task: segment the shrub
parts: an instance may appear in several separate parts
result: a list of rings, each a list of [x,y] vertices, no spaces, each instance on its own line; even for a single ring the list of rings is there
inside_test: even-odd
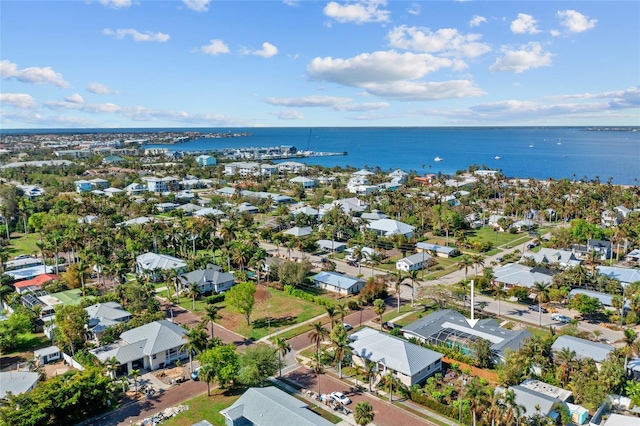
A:
[[[219,294],[214,294],[205,298],[206,303],[209,304],[213,304],[221,302],[225,300],[225,294],[223,293],[217,293]]]
[[[350,310],[355,311],[360,309],[360,306],[356,300],[355,300],[352,299],[347,302],[347,306]]]

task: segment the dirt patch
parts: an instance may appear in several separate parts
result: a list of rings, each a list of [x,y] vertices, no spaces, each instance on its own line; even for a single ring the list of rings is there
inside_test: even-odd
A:
[[[256,288],[255,299],[256,303],[264,302],[265,301],[270,298],[271,298],[271,294],[268,293],[265,287],[261,286],[257,286]]]
[[[44,365],[44,370],[47,378],[55,377],[65,373],[73,368],[68,365],[66,365],[64,361],[60,361],[55,363],[51,363]]]

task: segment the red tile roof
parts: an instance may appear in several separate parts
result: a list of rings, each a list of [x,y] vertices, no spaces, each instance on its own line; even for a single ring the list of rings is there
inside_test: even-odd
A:
[[[32,286],[40,286],[47,282],[54,280],[60,280],[60,276],[53,274],[42,274],[30,280],[21,281],[15,284],[15,288],[24,288]]]

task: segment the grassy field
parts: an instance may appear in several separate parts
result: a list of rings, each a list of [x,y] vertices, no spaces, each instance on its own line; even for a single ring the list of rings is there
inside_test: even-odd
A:
[[[35,243],[40,241],[39,233],[30,233],[27,237],[22,233],[15,233],[15,232],[11,234],[11,243],[9,247],[10,254],[13,256],[17,256],[23,254],[31,255],[34,253],[40,253],[40,250]]]
[[[4,353],[3,352],[3,356],[10,356],[23,355],[27,352],[31,352],[36,349],[48,346],[51,344],[51,340],[42,333],[37,334],[35,333],[26,333],[24,334],[19,334],[16,338],[16,348],[10,352]]]
[[[511,234],[507,232],[498,232],[494,231],[492,227],[484,227],[467,233],[467,238],[472,239],[478,239],[482,241],[488,241],[492,242],[496,246],[502,246],[508,244],[513,246],[516,241],[523,237],[523,234]]]

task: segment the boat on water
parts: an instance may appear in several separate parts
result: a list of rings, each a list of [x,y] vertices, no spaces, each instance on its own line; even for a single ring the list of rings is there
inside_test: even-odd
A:
[[[495,160],[499,160],[502,158],[499,156],[495,156],[494,158]]]
[[[562,145],[561,139],[559,139],[559,142],[558,140],[557,145]]]
[[[533,148],[534,146],[535,145],[531,144],[530,143],[529,148]]]
[[[437,162],[443,161],[443,158],[442,158],[438,156],[434,158],[434,161]]]

